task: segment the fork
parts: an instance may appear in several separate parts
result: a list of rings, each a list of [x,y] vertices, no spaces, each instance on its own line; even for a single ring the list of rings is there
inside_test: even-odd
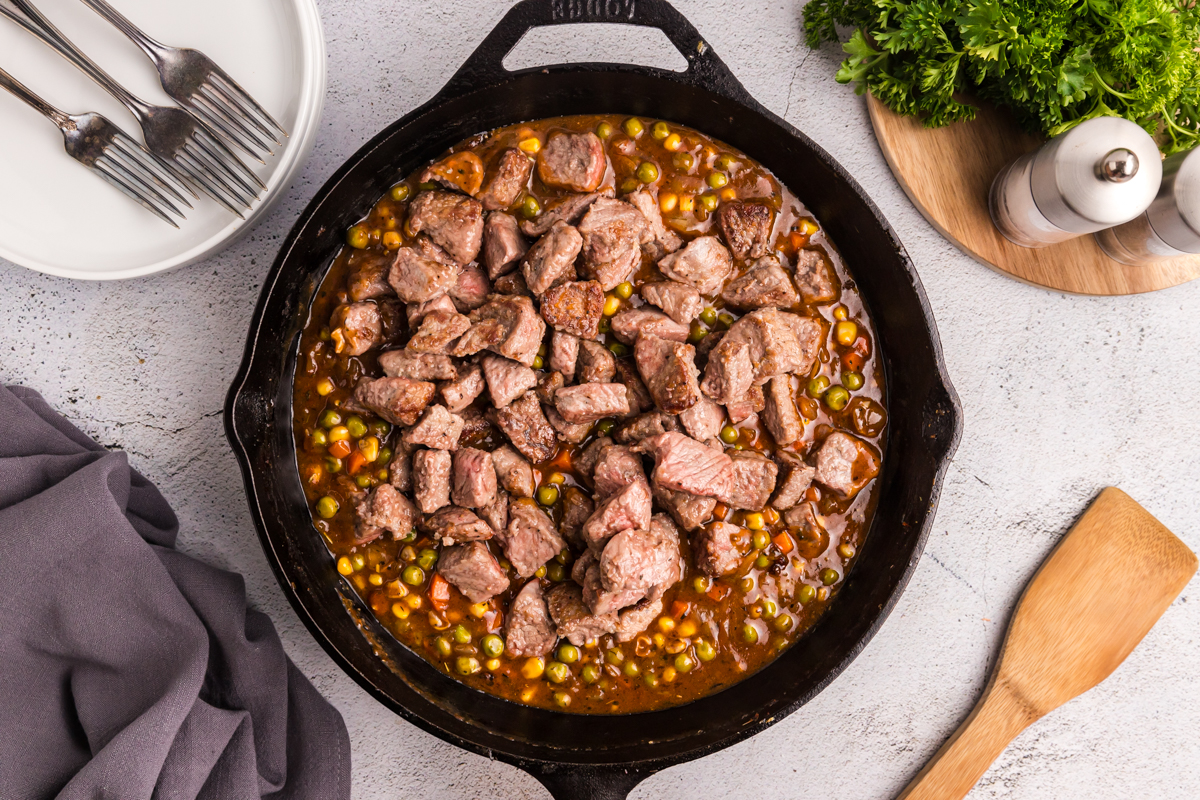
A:
[[[262,154],[273,155],[273,146],[280,146],[287,133],[251,96],[211,59],[197,50],[163,45],[146,34],[104,0],[81,0],[132,40],[155,64],[163,87],[167,94],[249,155],[261,161]]]
[[[124,105],[140,123],[147,149],[169,164],[177,176],[184,175],[209,196],[235,215],[245,218],[240,209],[248,207],[266,186],[198,121],[182,109],[151,105],[129,93],[74,45],[27,0],[10,0],[25,16],[19,15],[0,1],[0,13],[10,18],[51,47],[95,81]]]
[[[72,157],[166,222],[178,228],[172,214],[182,219],[184,215],[171,199],[193,208],[179,189],[187,190],[184,184],[177,185],[168,168],[154,155],[145,150],[116,126],[101,115],[93,113],[69,115],[46,102],[5,71],[0,68],[0,86],[7,90],[55,123],[63,133],[66,152]]]

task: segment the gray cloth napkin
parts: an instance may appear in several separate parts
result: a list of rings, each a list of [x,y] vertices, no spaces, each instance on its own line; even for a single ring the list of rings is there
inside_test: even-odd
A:
[[[178,520],[157,489],[129,466],[125,453],[106,451],[52,410],[35,391],[0,386],[0,799],[52,798],[125,799],[149,798],[235,800],[264,797],[293,800],[349,798],[351,749],[343,720],[289,660],[268,617],[247,608],[243,579],[174,551]]]

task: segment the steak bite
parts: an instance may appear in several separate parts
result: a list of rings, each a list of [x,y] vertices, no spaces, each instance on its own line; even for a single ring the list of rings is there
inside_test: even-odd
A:
[[[592,423],[572,423],[563,418],[555,408],[551,407],[546,410],[546,416],[549,423],[555,430],[559,439],[568,443],[577,444],[586,439],[592,428]]]
[[[746,309],[756,309],[769,307],[786,308],[796,305],[800,299],[786,271],[782,269],[777,259],[769,255],[755,261],[746,273],[728,282],[721,294],[721,298],[730,306]]]
[[[530,248],[522,263],[522,272],[529,290],[535,295],[541,295],[557,284],[576,280],[576,272],[574,264],[582,246],[582,238],[577,230],[572,226],[558,222]]]
[[[491,211],[510,207],[528,185],[533,169],[533,162],[517,148],[508,148],[501,153],[495,174],[485,183],[477,197],[484,209]]]
[[[726,411],[732,424],[739,423],[756,413],[761,412],[765,409],[765,397],[761,386],[752,385],[744,396],[734,401],[726,403]]]
[[[502,490],[497,490],[494,500],[479,509],[479,515],[492,529],[496,534],[501,535],[506,531],[508,522],[509,494]]]
[[[456,414],[450,412],[443,405],[432,405],[424,413],[418,422],[412,427],[404,430],[401,436],[402,443],[412,446],[422,445],[431,449],[448,450],[456,450],[464,425],[463,419]]]
[[[558,412],[567,422],[590,424],[606,417],[619,416],[628,412],[628,402],[624,385],[615,383],[587,383],[560,389],[555,396],[555,406]]]
[[[552,370],[543,373],[538,380],[535,389],[540,402],[544,405],[552,406],[554,401],[554,397],[558,390],[562,388],[566,383],[561,373]]]
[[[837,298],[838,290],[824,256],[818,250],[802,249],[797,252],[794,276],[794,280],[805,303],[813,304],[829,302]]]
[[[594,476],[594,470],[600,459],[605,448],[614,444],[613,439],[606,436],[600,436],[587,445],[574,459],[572,465],[573,469],[587,480],[592,480]]]
[[[486,383],[481,366],[476,364],[461,369],[457,378],[441,386],[441,392],[447,409],[455,413],[461,412],[469,406],[484,390]]]
[[[730,574],[736,570],[742,556],[733,538],[739,535],[741,528],[721,521],[716,521],[704,527],[701,533],[695,537],[693,551],[696,568],[701,572],[712,577],[718,577]]]
[[[772,209],[764,205],[733,201],[722,204],[718,214],[721,231],[735,258],[742,260],[763,257],[768,253],[773,219]]]
[[[589,132],[580,134],[556,132],[550,135],[538,154],[537,162],[538,176],[547,186],[570,189],[579,192],[592,192],[599,187],[607,168],[607,159],[602,142],[596,134]]]
[[[602,197],[613,197],[614,190],[610,187],[599,192],[572,194],[565,197],[547,208],[537,218],[520,222],[520,229],[526,236],[537,237],[548,231],[559,221],[569,224],[576,224],[593,202]]]
[[[634,481],[598,503],[595,511],[583,525],[582,535],[589,548],[597,553],[602,551],[604,543],[615,534],[623,530],[649,527],[653,500],[648,485],[642,481]]]
[[[567,541],[576,549],[586,549],[586,544],[582,537],[582,526],[594,512],[594,503],[585,493],[575,486],[568,486],[563,493],[563,515],[559,526],[559,530]]]
[[[873,448],[865,442],[853,436],[840,432],[834,432],[826,438],[817,454],[814,480],[848,498],[854,497],[863,487],[879,474],[879,460]]]
[[[791,377],[787,374],[775,376],[769,380],[764,391],[764,410],[762,416],[763,422],[779,446],[785,446],[800,440],[804,432],[804,421],[797,408],[791,385]]]
[[[583,576],[583,599],[594,614],[603,614],[612,613],[633,605],[644,598],[646,594],[645,590],[633,589],[624,589],[613,591],[606,589],[601,576],[598,558],[594,558],[589,561]]]
[[[411,501],[390,484],[381,484],[371,491],[357,494],[353,499],[356,519],[355,536],[355,544],[363,544],[375,540],[385,531],[390,532],[395,539],[406,537],[416,524],[420,515]]]
[[[660,311],[650,308],[626,308],[617,313],[611,320],[612,332],[619,341],[628,345],[634,345],[639,335],[655,336],[659,338],[683,343],[687,341],[690,330],[688,325],[678,323]]]
[[[583,272],[599,281],[604,291],[611,290],[630,276],[641,263],[641,244],[651,239],[652,235],[646,219],[638,209],[628,203],[608,198],[600,198],[593,203],[577,225],[582,237]]]
[[[634,605],[621,610],[618,615],[617,627],[614,633],[618,642],[625,643],[633,640],[641,633],[646,630],[663,611],[665,602],[660,598],[653,600],[646,598]]]
[[[719,290],[732,269],[732,260],[729,252],[715,236],[702,236],[691,241],[683,249],[668,255],[658,262],[658,268],[668,278],[692,285],[703,295],[715,295]]]
[[[377,379],[362,378],[356,386],[354,398],[365,407],[391,424],[405,426],[414,424],[432,399],[436,386],[432,383],[396,377],[386,377]]]
[[[495,407],[502,408],[537,385],[537,377],[534,371],[528,367],[510,359],[489,355],[482,359],[481,364],[484,377],[487,383],[490,396]]]
[[[703,311],[704,303],[699,292],[692,286],[674,281],[662,281],[644,284],[639,289],[642,299],[659,308],[674,321],[682,325],[688,325]]]
[[[548,290],[541,299],[541,313],[546,322],[555,330],[587,339],[595,339],[599,333],[599,325],[605,301],[604,293],[599,283],[592,281],[562,283]]]
[[[509,583],[508,579],[495,558],[484,543],[476,541],[447,548],[442,551],[437,566],[437,572],[456,588],[472,603],[481,603],[507,590]]]
[[[493,287],[496,294],[501,295],[518,295],[533,298],[533,293],[529,290],[521,270],[516,270],[508,273],[501,276],[494,281]]]
[[[483,305],[491,293],[491,284],[484,270],[475,261],[461,267],[456,283],[447,292],[458,310],[465,313]]]
[[[456,452],[453,459],[453,480],[452,499],[454,504],[466,508],[481,508],[490,504],[494,500],[497,488],[497,477],[490,453],[470,447],[464,447]]]
[[[510,445],[503,445],[491,453],[494,467],[499,481],[506,491],[518,497],[532,497],[536,488],[533,470],[529,462]]]
[[[525,578],[532,576],[540,567],[567,547],[550,518],[531,499],[523,498],[511,503],[509,525],[503,543],[506,556],[519,576]]]
[[[480,541],[492,538],[494,534],[493,528],[470,510],[456,506],[448,506],[439,510],[425,520],[422,527],[444,546],[451,546],[471,541]]]
[[[629,194],[627,200],[642,213],[648,223],[650,234],[649,241],[643,241],[642,250],[654,260],[657,260],[683,246],[683,241],[677,234],[664,225],[658,203],[655,197],[643,189]]]
[[[506,408],[489,410],[489,415],[518,451],[533,463],[548,461],[556,451],[556,443],[555,432],[546,419],[535,392],[529,391]]]
[[[454,349],[453,354],[460,357],[473,354],[486,349],[531,367],[536,357],[545,333],[545,324],[528,297],[493,295],[485,305],[471,312],[472,328],[463,335]]]
[[[653,496],[660,506],[666,509],[678,525],[689,532],[699,530],[711,517],[717,503],[715,498],[698,496],[683,492],[669,490],[656,485],[653,489]]]
[[[540,581],[536,579],[526,584],[513,599],[508,608],[504,628],[506,651],[510,657],[528,657],[545,656],[552,650],[558,639],[555,625],[550,615]]]
[[[647,438],[657,436],[669,431],[679,431],[680,427],[675,416],[667,414],[657,409],[640,415],[623,425],[617,432],[615,437],[618,443],[625,444],[631,444],[639,442]]]
[[[419,328],[406,345],[407,349],[422,353],[448,353],[452,348],[453,343],[471,327],[471,323],[465,315],[455,312],[437,310],[424,315]]]
[[[417,330],[425,317],[434,311],[443,311],[451,313],[457,313],[457,309],[449,296],[443,294],[431,300],[419,303],[410,303],[405,305],[408,328],[413,331]]]
[[[485,223],[483,253],[488,276],[492,281],[515,268],[520,259],[528,252],[528,245],[521,234],[515,216],[496,211],[489,214]]]
[[[681,433],[668,432],[644,440],[637,445],[635,451],[652,453],[657,461],[651,478],[655,484],[668,489],[704,496],[719,496],[724,482],[728,481],[732,466],[732,459],[720,450],[702,444]]]
[[[604,589],[609,592],[640,591],[647,594],[656,589],[663,591],[681,578],[678,531],[665,516],[660,514],[653,519],[649,530],[628,530],[615,534],[606,544],[599,560],[599,572]]]
[[[678,417],[684,429],[692,438],[705,443],[718,438],[725,421],[725,413],[721,406],[701,394],[696,403],[690,408],[680,413]]]
[[[714,496],[731,508],[756,511],[764,509],[775,489],[778,470],[776,464],[765,456],[753,451],[732,451],[732,466],[726,477],[718,486]]]
[[[387,281],[387,275],[390,268],[390,258],[374,252],[355,249],[348,258],[349,275],[347,281],[347,289],[350,300],[356,302],[395,294]]]
[[[381,315],[378,307],[372,302],[358,302],[338,306],[333,313],[330,321],[331,335],[338,353],[350,356],[358,356],[379,345],[383,340]]]
[[[455,380],[458,376],[458,372],[450,358],[443,354],[432,354],[420,353],[407,349],[387,351],[378,355],[378,364],[389,378],[406,378],[412,380]]]
[[[551,369],[562,374],[565,382],[570,382],[574,379],[580,346],[580,339],[576,336],[560,331],[554,331],[551,336],[549,365]]]
[[[616,630],[618,623],[617,615],[613,613],[599,615],[593,614],[584,601],[582,588],[575,583],[565,582],[553,586],[546,594],[547,605],[558,635],[567,639],[576,646],[583,646],[588,642]]]
[[[447,292],[457,281],[459,270],[457,266],[436,260],[423,254],[413,247],[402,247],[395,252],[387,279],[389,284],[400,299],[407,303],[423,303]]]
[[[674,342],[643,334],[637,340],[635,348],[635,359],[644,381],[656,405],[667,414],[676,414],[691,408],[701,398],[698,380],[699,373],[694,364],[694,349],[691,345]]]
[[[482,243],[483,225],[482,206],[479,201],[459,194],[435,190],[422,192],[410,203],[407,226],[414,235],[425,232],[433,242],[443,249],[460,265],[465,265],[475,259]]]
[[[806,375],[818,355],[823,329],[817,320],[768,308],[751,312],[734,323],[710,357],[709,370],[715,361],[725,364],[729,360],[727,355],[740,343],[745,343],[749,349],[748,355],[754,370],[754,384],[762,384],[772,376],[790,372]],[[739,396],[728,391],[725,396],[731,399]],[[709,373],[706,369],[705,382],[709,381]],[[712,392],[707,392],[716,399]]]
[[[424,514],[431,514],[450,503],[452,460],[449,451],[422,449],[413,454],[413,467],[414,497],[417,505]]]
[[[412,454],[415,448],[399,442],[395,448],[395,452],[388,466],[389,483],[399,491],[411,494],[413,488],[412,475]]]
[[[777,451],[775,455],[775,459],[780,468],[781,477],[777,484],[776,491],[770,502],[771,506],[780,511],[784,511],[793,507],[801,501],[804,494],[811,484],[815,471],[813,467],[805,463],[797,454],[787,451]]]
[[[640,457],[627,446],[609,445],[602,449],[592,469],[592,476],[594,484],[594,498],[600,502],[629,484],[639,481],[646,482],[646,478]]]
[[[579,349],[576,364],[577,379],[579,384],[611,382],[616,372],[616,359],[606,347],[597,342],[582,339],[579,343]]]
[[[654,407],[653,401],[647,389],[638,374],[636,365],[624,360],[615,362],[616,373],[619,381],[625,385],[630,406],[630,416],[635,416]]]

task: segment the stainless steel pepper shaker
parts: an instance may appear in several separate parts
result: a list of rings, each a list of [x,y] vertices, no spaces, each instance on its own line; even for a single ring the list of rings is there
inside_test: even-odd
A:
[[[1200,254],[1200,148],[1166,157],[1163,163],[1163,175],[1159,191],[1147,211],[1127,223],[1095,233],[1097,241],[1106,254],[1115,260],[1132,265],[1143,265],[1190,254]]]
[[[993,181],[989,197],[989,207],[994,224],[1007,239],[1023,247],[1042,247],[1119,225],[1138,216],[1149,207],[1159,189],[1163,167],[1155,142],[1141,127],[1120,117],[1102,117],[1088,120],[1047,142],[1038,150],[1018,158],[1002,170]]]

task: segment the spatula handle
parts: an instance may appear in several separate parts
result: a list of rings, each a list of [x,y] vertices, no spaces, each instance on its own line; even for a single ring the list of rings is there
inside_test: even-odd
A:
[[[994,761],[1017,735],[1041,716],[1017,695],[1001,677],[996,677],[986,688],[982,697],[969,716],[901,794],[897,800],[962,800]]]

